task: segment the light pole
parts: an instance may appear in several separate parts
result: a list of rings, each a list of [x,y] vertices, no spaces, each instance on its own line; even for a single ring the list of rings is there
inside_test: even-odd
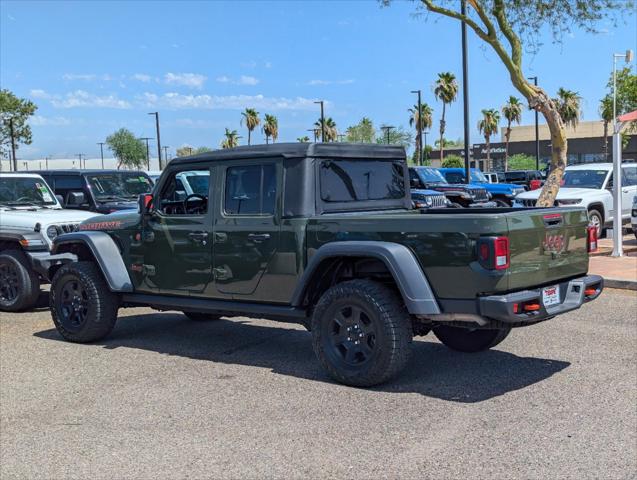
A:
[[[146,142],[146,150],[147,162],[147,166],[148,170],[150,170],[150,166],[149,147],[149,140],[150,140],[154,139],[150,137],[141,137],[140,140],[142,140]],[[160,166],[161,164],[161,159],[160,161]]]
[[[104,161],[103,148],[103,144],[104,146],[105,142],[99,142],[96,144],[100,145],[101,161],[101,165],[102,171],[104,168]]]
[[[168,161],[168,152],[169,146],[163,146],[164,154],[164,159],[167,164]]]
[[[318,134],[317,129],[307,129],[308,132],[313,132],[314,138],[314,139],[315,144],[318,140]]]
[[[461,26],[462,48],[462,61],[463,83],[463,99],[464,129],[464,147],[465,177],[467,185],[471,182],[470,175],[470,153],[469,148],[470,138],[469,115],[469,102],[468,77],[467,37],[466,22],[462,21]],[[466,14],[466,0],[461,0],[461,13],[465,18]],[[444,143],[444,138],[440,140]],[[442,158],[439,160],[442,162]]]
[[[325,130],[324,109],[324,101],[322,100],[321,101],[317,101],[313,102],[316,104],[320,104],[321,118],[320,116],[321,128],[321,142],[325,142]]]
[[[79,159],[79,168],[82,169],[82,157],[85,155],[82,153],[77,154],[76,155]],[[85,165],[84,163],[84,167],[85,169]]]
[[[155,117],[156,128],[157,142],[158,158],[159,170],[163,170],[161,154],[160,132],[159,121],[159,116],[158,112],[152,112],[147,114],[156,116]],[[148,166],[149,170],[150,168],[150,163]]]
[[[27,161],[23,161],[23,165],[24,165],[26,171],[28,171],[28,163]]]
[[[390,131],[396,127],[392,126],[382,126],[379,128],[385,132],[386,138],[386,143],[389,144],[390,144]]]
[[[49,158],[51,158],[47,156],[46,158],[45,156],[45,167],[47,171],[49,168]]]
[[[624,58],[627,64],[632,62],[633,56],[632,50],[628,50],[623,54],[613,54],[613,180],[614,188],[613,195],[614,199],[613,226],[613,250],[611,256],[616,257],[623,257],[622,213],[621,166],[621,138],[620,131],[623,124],[617,123],[616,100],[616,62],[618,58]]]
[[[536,170],[539,170],[540,155],[539,134],[539,128],[538,117],[539,113],[537,109],[535,109],[535,140],[536,162]],[[533,80],[536,87],[538,84],[538,76],[528,77],[529,80]]]
[[[416,93],[418,98],[417,105],[417,122],[416,124],[419,149],[418,154],[418,165],[423,165],[423,149],[422,140],[423,142],[422,135],[422,121],[421,114],[422,116],[421,95],[421,90],[415,90],[410,93]]]
[[[424,139],[424,163],[426,164],[428,160],[427,145],[427,134],[429,134],[431,132],[423,131]]]
[[[12,156],[13,170],[17,172],[18,171],[18,167],[16,155],[15,135],[14,128],[13,117],[10,117],[6,120],[8,120],[10,132]]]

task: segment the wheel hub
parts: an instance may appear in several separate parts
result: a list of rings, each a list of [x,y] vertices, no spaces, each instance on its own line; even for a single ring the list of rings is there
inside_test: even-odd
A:
[[[12,265],[4,263],[0,267],[0,301],[6,302],[10,302],[16,299],[19,293],[18,286],[19,283],[18,278],[18,270]]]
[[[374,351],[375,346],[376,334],[374,326],[370,316],[365,313],[361,308],[348,306],[338,310],[330,325],[331,334],[329,338],[329,347],[333,354],[342,362],[351,366],[358,366],[367,362],[371,357]]]

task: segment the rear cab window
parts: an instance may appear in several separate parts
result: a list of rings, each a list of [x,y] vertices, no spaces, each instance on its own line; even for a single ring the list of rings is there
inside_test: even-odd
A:
[[[276,202],[277,186],[276,165],[272,163],[236,166],[231,166],[226,169],[226,173],[224,189],[224,214],[229,215],[274,215]]]
[[[408,208],[405,203],[409,201],[407,181],[409,181],[409,174],[404,161],[389,159],[323,159],[319,161],[318,190],[323,207],[323,211],[334,211],[370,209]]]

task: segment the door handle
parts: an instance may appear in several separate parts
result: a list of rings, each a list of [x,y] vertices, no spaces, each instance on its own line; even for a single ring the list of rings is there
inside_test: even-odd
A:
[[[205,242],[208,237],[208,233],[206,232],[192,232],[188,234],[188,237],[192,240],[196,242]]]
[[[270,238],[270,234],[265,233],[263,234],[250,234],[249,233],[248,238],[256,243],[259,243],[269,239]]]

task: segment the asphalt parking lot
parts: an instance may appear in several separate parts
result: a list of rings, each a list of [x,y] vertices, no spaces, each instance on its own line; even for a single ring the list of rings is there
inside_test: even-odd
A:
[[[580,310],[533,327],[515,330],[496,350],[478,354],[451,353],[431,336],[416,338],[415,355],[407,372],[394,382],[366,391],[334,384],[320,371],[311,349],[310,335],[298,326],[239,318],[203,324],[190,321],[180,313],[157,313],[147,309],[120,310],[120,320],[110,338],[97,344],[80,345],[63,342],[53,328],[47,309],[21,314],[0,314],[0,478],[248,478],[281,477],[424,478],[633,478],[637,472],[637,292],[607,290],[600,299]]]

